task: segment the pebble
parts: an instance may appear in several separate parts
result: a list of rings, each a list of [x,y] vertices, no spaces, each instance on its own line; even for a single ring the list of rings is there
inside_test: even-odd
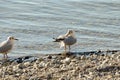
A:
[[[27,57],[10,60],[1,63],[4,63],[0,65],[3,65],[1,66],[0,67],[0,79],[2,80],[3,78],[7,80],[43,80],[103,80],[107,79],[106,80],[114,78],[114,79],[118,80],[120,72],[119,70],[120,68],[120,62],[119,64],[120,59],[120,55],[117,53],[118,54],[113,54],[104,56],[98,55],[84,56],[85,55],[74,57],[66,57],[61,55],[61,56],[58,55],[57,57],[55,54],[55,56],[50,55],[49,57],[51,56],[51,58],[42,58],[35,57],[33,58],[29,56]]]
[[[46,65],[46,63],[44,63],[43,61],[39,63],[38,66],[40,68],[48,67]]]
[[[60,61],[65,64],[68,64],[72,61],[71,60],[70,58],[66,58],[63,60]]]
[[[81,57],[81,60],[85,60],[85,56],[83,54]]]
[[[22,64],[26,67],[30,66],[31,63],[30,62],[26,62]]]

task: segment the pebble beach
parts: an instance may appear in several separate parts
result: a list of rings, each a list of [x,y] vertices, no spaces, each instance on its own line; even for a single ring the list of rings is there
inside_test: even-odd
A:
[[[120,51],[96,51],[91,52],[88,52],[81,54],[72,53],[68,54],[64,53],[58,54],[53,54],[32,56],[28,56],[20,57],[12,59],[13,58],[6,60],[0,60],[0,80],[120,80]]]

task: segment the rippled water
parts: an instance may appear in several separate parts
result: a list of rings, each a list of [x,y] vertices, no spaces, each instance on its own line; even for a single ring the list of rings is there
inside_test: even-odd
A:
[[[31,55],[35,54],[58,53],[63,51],[63,49],[60,49],[58,44],[52,42],[53,40],[52,38],[65,33],[68,29],[72,29],[76,31],[77,42],[76,44],[72,46],[72,51],[78,51],[76,52],[82,51],[86,51],[102,49],[102,50],[111,49],[120,49],[120,1],[118,0],[66,0],[1,0],[0,3],[0,41],[2,41],[6,39],[9,35],[13,35],[19,39],[20,40],[16,42],[14,49],[11,53],[11,54],[16,55],[26,55],[31,54]]]

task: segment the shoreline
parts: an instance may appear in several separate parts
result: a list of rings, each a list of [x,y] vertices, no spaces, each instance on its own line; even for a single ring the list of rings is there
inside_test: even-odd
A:
[[[0,60],[0,76],[1,80],[7,80],[11,79],[16,80],[44,80],[42,79],[51,80],[89,80],[106,80],[104,79],[114,80],[112,79],[119,80],[120,78],[120,50],[109,50],[105,51],[98,51],[82,52],[78,52],[74,53],[74,52],[67,54],[69,53],[51,54],[42,54],[35,56],[24,56],[18,57],[14,59],[2,60]]]

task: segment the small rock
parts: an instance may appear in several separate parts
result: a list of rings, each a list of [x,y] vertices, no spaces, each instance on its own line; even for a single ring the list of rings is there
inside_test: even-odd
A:
[[[62,63],[68,64],[72,61],[71,60],[70,58],[64,58],[66,59],[62,60]]]
[[[40,58],[36,60],[37,65],[38,64],[45,59],[41,58]]]
[[[53,79],[52,78],[53,75],[52,74],[48,74],[47,76],[47,80]]]
[[[31,63],[29,62],[25,62],[24,65],[26,67],[30,66]]]
[[[19,69],[23,69],[24,67],[24,66],[21,62],[20,64],[13,66],[13,71],[15,71]]]
[[[37,60],[37,57],[29,57],[27,58],[26,58],[22,61],[25,62],[33,62]]]
[[[33,67],[37,69],[38,69],[38,64],[36,63],[34,63]]]
[[[53,59],[51,61],[52,64],[63,64],[59,61],[61,60]]]
[[[108,80],[109,79],[113,77],[110,75],[107,76]]]
[[[68,76],[61,76],[63,77],[59,78],[59,80],[70,80],[70,79],[66,77]]]
[[[52,56],[50,55],[47,56],[48,59],[52,59]]]
[[[81,57],[81,60],[85,60],[85,56],[83,54]]]
[[[115,75],[120,76],[120,72],[116,72]]]
[[[39,68],[44,68],[46,64],[42,61],[42,63],[41,61],[38,65]]]
[[[28,79],[30,80],[42,80],[37,77],[37,76],[33,76]]]
[[[19,77],[20,75],[20,73],[18,73],[14,75],[16,76],[14,77]]]
[[[12,73],[13,67],[12,66],[8,66],[7,71],[11,71]]]
[[[57,56],[52,56],[52,59],[57,59]]]
[[[13,61],[11,65],[17,65],[19,63],[15,61],[14,63]]]
[[[120,60],[120,55],[119,56],[118,54],[117,59]]]

